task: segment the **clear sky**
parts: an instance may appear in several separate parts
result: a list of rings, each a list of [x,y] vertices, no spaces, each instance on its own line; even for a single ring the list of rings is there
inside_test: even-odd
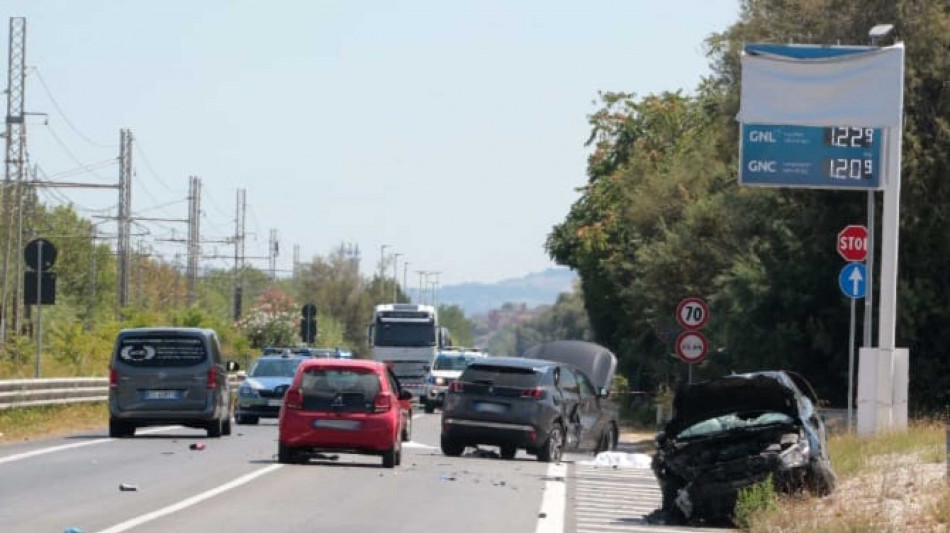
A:
[[[203,179],[203,237],[218,240],[233,233],[236,186],[248,189],[248,255],[265,256],[269,228],[277,228],[281,244],[280,268],[290,268],[292,245],[300,244],[302,258],[325,253],[343,241],[360,244],[364,270],[376,268],[381,243],[390,245],[409,262],[409,270],[442,270],[442,283],[497,280],[551,267],[542,245],[551,226],[562,220],[585,180],[587,121],[597,90],[649,92],[693,88],[708,70],[702,42],[709,33],[723,30],[738,17],[738,0],[517,1],[279,1],[163,0],[158,2],[5,0],[0,4],[4,82],[8,17],[27,16],[28,30],[28,111],[49,113],[48,125],[38,116],[29,121],[29,153],[48,176],[89,165],[95,172],[58,178],[102,182],[116,180],[119,128],[131,128],[137,140],[132,211],[148,216],[185,218],[188,174]],[[115,192],[65,190],[58,193],[85,209],[115,208]],[[151,223],[148,232],[160,238],[185,235],[184,225]],[[156,252],[170,259],[184,247],[150,241]],[[207,244],[205,254],[231,254],[227,244]],[[43,81],[69,121],[59,114],[42,85]],[[203,265],[228,267],[228,261],[208,259]]]

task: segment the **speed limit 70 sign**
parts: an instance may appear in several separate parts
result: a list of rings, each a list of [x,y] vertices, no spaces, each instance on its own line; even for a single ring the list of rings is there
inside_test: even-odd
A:
[[[707,322],[709,315],[708,307],[705,301],[699,298],[691,297],[681,301],[677,307],[676,312],[676,319],[680,326],[689,331],[701,329]]]

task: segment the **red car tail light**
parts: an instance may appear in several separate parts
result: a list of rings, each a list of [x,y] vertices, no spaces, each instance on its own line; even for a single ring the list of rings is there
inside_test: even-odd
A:
[[[213,389],[216,387],[217,379],[217,366],[213,366],[208,369],[207,375],[207,389]]]
[[[387,412],[391,409],[392,405],[392,396],[388,393],[379,393],[374,399],[374,412],[379,413]]]
[[[301,391],[298,389],[288,389],[285,394],[284,399],[284,406],[288,409],[301,409],[302,407],[303,399]]]
[[[118,371],[114,368],[110,368],[109,377],[109,384],[110,388],[115,388],[118,384]]]
[[[544,389],[540,387],[534,387],[536,388],[524,389],[522,392],[521,397],[526,398],[530,398],[539,399],[543,398],[544,393]]]
[[[459,381],[453,381],[449,386],[449,391],[455,393],[459,393],[464,391],[464,385]]]

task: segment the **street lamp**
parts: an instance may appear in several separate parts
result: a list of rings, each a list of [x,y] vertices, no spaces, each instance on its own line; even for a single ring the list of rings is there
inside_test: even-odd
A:
[[[396,303],[398,300],[398,274],[397,270],[398,264],[398,258],[405,254],[394,253],[394,262],[393,269],[394,273],[393,280],[394,285],[393,288],[393,303]]]

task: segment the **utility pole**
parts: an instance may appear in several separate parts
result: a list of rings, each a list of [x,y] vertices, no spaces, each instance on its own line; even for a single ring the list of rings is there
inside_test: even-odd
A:
[[[384,245],[386,244],[380,246],[380,265],[379,269],[380,275],[380,279],[381,281],[385,279],[385,252],[386,248],[392,247],[389,245]]]
[[[416,304],[424,304],[423,289],[423,277],[427,276],[428,272],[420,270],[416,271],[413,271],[419,275],[419,283],[417,293],[417,299]]]
[[[279,254],[279,244],[278,240],[277,229],[272,228],[270,231],[269,240],[269,267],[271,280],[276,281],[277,277],[276,273],[277,267],[277,258]]]
[[[118,232],[118,241],[117,245],[118,257],[118,285],[117,289],[118,305],[121,310],[129,305],[129,288],[131,261],[131,189],[132,167],[132,146],[133,138],[130,129],[121,129],[120,134],[119,179]]]
[[[238,188],[236,196],[236,210],[234,244],[234,262],[233,285],[233,320],[237,321],[241,317],[242,311],[243,285],[243,270],[245,258],[245,229],[246,207],[246,189]]]
[[[26,19],[22,17],[11,17],[9,23],[7,99],[7,109],[5,134],[6,148],[4,184],[2,197],[3,207],[3,214],[6,219],[6,238],[4,244],[2,282],[0,298],[0,344],[6,340],[8,310],[7,306],[10,281],[9,265],[13,240],[14,214],[14,205],[19,204],[20,185],[23,180],[26,154],[26,131],[24,118],[26,69],[25,65],[26,45]],[[17,202],[12,199],[14,183],[16,183]],[[17,279],[12,281],[17,287],[21,281]],[[18,259],[21,251],[17,249],[16,254]]]
[[[407,283],[407,274],[409,263],[404,261],[403,284],[403,289],[407,298],[407,301],[409,301],[409,295],[410,291],[409,287]]]
[[[201,180],[195,176],[189,176],[189,192],[188,201],[189,205],[187,247],[187,266],[186,271],[187,283],[187,305],[194,305],[197,297],[197,289],[199,269],[199,262],[201,254],[200,229],[200,210]]]
[[[294,244],[293,249],[293,262],[292,273],[293,279],[297,279],[298,274],[298,270],[300,262],[300,244]]]
[[[396,303],[398,300],[398,275],[397,271],[398,263],[398,258],[405,254],[394,253],[393,276],[393,303]]]

